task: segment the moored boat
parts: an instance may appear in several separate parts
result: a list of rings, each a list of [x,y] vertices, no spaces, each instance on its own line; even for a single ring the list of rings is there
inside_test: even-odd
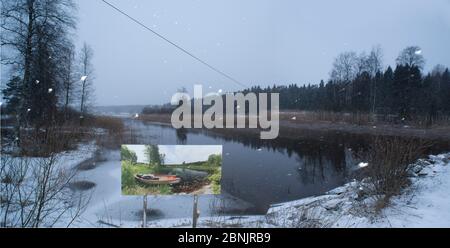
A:
[[[181,180],[180,178],[174,175],[163,175],[143,174],[137,174],[136,176],[135,174],[135,179],[145,184],[154,185],[174,184],[178,184]]]

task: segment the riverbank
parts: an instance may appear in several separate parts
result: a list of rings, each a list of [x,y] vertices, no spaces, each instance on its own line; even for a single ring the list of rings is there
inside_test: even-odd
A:
[[[396,124],[379,124],[367,123],[358,125],[340,121],[330,121],[308,120],[301,118],[301,112],[282,112],[280,115],[280,128],[279,137],[289,139],[310,138],[314,137],[319,138],[325,133],[335,133],[376,136],[381,135],[408,137],[439,141],[445,143],[450,146],[450,126],[445,125],[426,128],[415,126]],[[240,128],[226,129],[219,129],[209,129],[206,131],[224,135],[241,135],[255,137],[259,137],[260,133],[259,129]],[[171,125],[171,114],[141,114],[138,119],[147,122],[165,125]],[[189,129],[193,131],[197,131],[200,129]]]

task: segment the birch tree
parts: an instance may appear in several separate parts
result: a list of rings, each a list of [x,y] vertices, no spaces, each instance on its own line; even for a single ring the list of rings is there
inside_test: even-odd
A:
[[[80,123],[82,124],[84,118],[86,113],[88,113],[90,104],[93,102],[94,92],[93,79],[94,81],[94,71],[92,63],[93,51],[91,47],[85,43],[84,43],[82,48],[80,52],[79,60],[80,90],[79,99],[80,97]]]

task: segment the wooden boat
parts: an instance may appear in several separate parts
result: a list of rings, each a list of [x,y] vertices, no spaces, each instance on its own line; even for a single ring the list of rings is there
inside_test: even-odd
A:
[[[143,175],[139,174],[134,176],[136,180],[145,184],[154,185],[159,185],[176,184],[180,182],[181,180],[180,178],[174,175],[161,175],[145,174]]]

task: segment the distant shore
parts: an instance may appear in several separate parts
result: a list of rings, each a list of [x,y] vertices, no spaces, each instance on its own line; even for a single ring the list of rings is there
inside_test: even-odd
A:
[[[379,135],[396,136],[418,138],[430,140],[435,140],[448,143],[450,146],[450,126],[438,126],[427,128],[397,124],[379,124],[367,123],[359,125],[340,121],[322,121],[306,120],[301,117],[302,112],[280,112],[280,129],[279,138],[295,139],[309,137],[319,137],[323,134],[330,133],[336,133],[352,135],[366,135],[375,136]],[[238,128],[215,129],[207,130],[219,134],[229,135],[236,134],[250,136],[259,136],[260,129]],[[138,119],[147,122],[170,125],[171,114],[141,114]],[[199,129],[188,129],[194,131]]]

